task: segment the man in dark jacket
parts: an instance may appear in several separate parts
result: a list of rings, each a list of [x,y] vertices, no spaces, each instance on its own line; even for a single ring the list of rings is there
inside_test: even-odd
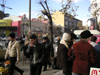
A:
[[[69,43],[69,48],[71,48],[71,47],[74,43],[74,42],[77,37],[74,33],[70,33],[71,39]]]
[[[46,62],[45,62],[43,71],[46,71],[47,69],[47,65],[48,63],[50,68],[51,64],[50,61],[51,55],[53,58],[54,54],[53,47],[49,40],[47,36],[46,36],[44,37],[43,38],[43,43],[45,47],[46,53]]]
[[[45,59],[45,49],[43,44],[38,43],[37,38],[35,34],[34,34],[30,36],[30,39],[29,50],[26,52],[29,53],[30,57],[30,75],[41,75],[42,63],[44,63]]]
[[[62,68],[63,72],[64,75],[69,75],[69,71],[68,60],[68,54],[67,54],[69,49],[68,44],[68,43],[71,39],[71,38],[70,34],[66,33],[64,33],[62,38],[58,47],[57,56],[57,66],[60,68]]]

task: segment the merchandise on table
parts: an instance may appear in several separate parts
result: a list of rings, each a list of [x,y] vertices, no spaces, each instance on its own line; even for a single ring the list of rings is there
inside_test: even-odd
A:
[[[8,74],[8,70],[2,67],[0,67],[0,73],[1,75]]]

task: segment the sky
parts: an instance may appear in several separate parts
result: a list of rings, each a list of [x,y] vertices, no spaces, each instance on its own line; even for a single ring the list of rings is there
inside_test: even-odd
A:
[[[10,13],[10,15],[21,16],[24,14],[26,14],[27,17],[29,17],[29,0],[4,0],[5,6],[12,8],[12,9],[5,8],[4,11],[6,13]],[[89,11],[88,10],[88,9],[90,5],[90,0],[74,0],[76,6],[79,6],[78,10],[75,12],[79,15],[77,16],[76,17],[76,18],[83,21],[83,25],[86,25],[86,22],[89,17],[90,19],[90,15],[91,15]],[[43,9],[39,3],[40,0],[31,0],[31,18],[37,18],[39,13],[40,16],[41,14],[41,12],[39,11],[43,10]],[[54,10],[58,10],[57,11],[61,9],[61,1],[63,0],[47,0],[49,8]],[[3,2],[3,0],[0,0],[0,4],[4,3]],[[4,10],[3,9],[0,5],[0,10]]]

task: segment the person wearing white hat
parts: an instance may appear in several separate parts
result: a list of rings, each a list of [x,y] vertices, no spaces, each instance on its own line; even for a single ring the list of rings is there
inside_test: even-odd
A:
[[[68,75],[69,74],[68,63],[68,54],[67,54],[69,49],[68,44],[68,43],[71,39],[71,38],[70,34],[66,33],[64,33],[60,42],[59,47],[58,45],[57,56],[57,65],[60,69],[61,67],[63,71],[63,75]]]

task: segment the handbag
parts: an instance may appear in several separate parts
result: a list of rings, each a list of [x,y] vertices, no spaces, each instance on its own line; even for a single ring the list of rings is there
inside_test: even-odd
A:
[[[71,55],[68,59],[68,60],[72,60],[72,62],[75,58],[74,55],[75,53],[74,52],[73,45],[71,48]]]

